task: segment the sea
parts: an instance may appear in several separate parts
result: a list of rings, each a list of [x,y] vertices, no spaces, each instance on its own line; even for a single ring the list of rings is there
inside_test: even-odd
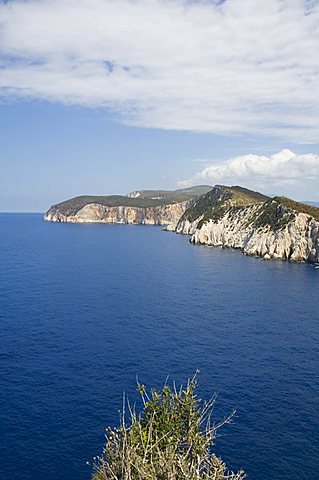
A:
[[[188,237],[166,232],[159,226],[44,223],[42,214],[0,214],[0,480],[87,480],[91,478],[93,456],[101,454],[106,426],[118,426],[124,391],[130,402],[140,409],[137,382],[157,388],[174,381],[182,385],[198,370],[198,396],[204,400],[218,394],[214,415],[216,422],[236,409],[233,422],[219,431],[214,450],[232,470],[244,469],[250,480],[305,480],[319,478],[319,270],[308,264],[297,264],[246,257],[238,251],[189,244]]]

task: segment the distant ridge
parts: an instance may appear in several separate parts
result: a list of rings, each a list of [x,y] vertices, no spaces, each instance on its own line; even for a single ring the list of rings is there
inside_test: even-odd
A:
[[[131,192],[127,196],[132,198],[149,199],[171,199],[173,198],[177,200],[181,199],[192,198],[195,196],[201,196],[209,191],[214,187],[207,185],[199,185],[171,191],[169,190],[143,190],[143,189]]]
[[[319,202],[309,201],[304,201],[301,203],[311,205],[316,207],[319,208]]]
[[[214,187],[205,185],[196,186],[172,191],[166,190],[138,190],[125,195],[112,195],[102,196],[88,195],[78,196],[61,202],[52,206],[51,209],[56,209],[63,215],[69,216],[77,214],[82,208],[89,204],[97,204],[109,207],[117,207],[122,206],[144,208],[160,206],[188,201],[195,197],[201,196],[211,190]]]

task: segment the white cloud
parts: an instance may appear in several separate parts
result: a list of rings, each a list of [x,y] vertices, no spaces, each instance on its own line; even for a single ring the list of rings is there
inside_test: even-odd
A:
[[[231,134],[256,134],[271,135],[302,142],[317,142],[319,131],[319,57],[316,53],[319,47],[319,1],[295,0],[228,0],[224,2],[204,0],[193,2],[185,0],[14,0],[0,5],[0,91],[3,98],[15,97],[37,98],[74,105],[108,108],[116,112],[123,122],[140,126]]]
[[[266,193],[278,193],[305,198],[305,194],[309,199],[318,197],[319,171],[319,155],[311,153],[307,154],[297,154],[288,149],[284,149],[278,153],[268,156],[250,154],[236,157],[223,161],[219,161],[203,169],[188,180],[180,181],[179,184],[184,186],[193,185],[201,183],[215,184],[240,185],[255,189],[259,189]]]

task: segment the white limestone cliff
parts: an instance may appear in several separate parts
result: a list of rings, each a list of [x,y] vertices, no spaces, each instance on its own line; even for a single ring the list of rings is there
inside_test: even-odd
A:
[[[61,212],[58,208],[54,207],[50,208],[43,218],[47,221],[77,223],[106,223],[129,224],[140,224],[159,225],[176,224],[187,208],[192,204],[189,200],[183,202],[152,207],[114,206],[107,206],[95,203],[91,203],[86,205],[74,214],[68,215]]]
[[[273,201],[276,205],[277,210],[284,210],[282,224],[276,226],[268,224],[261,224],[258,220],[267,208],[266,203],[240,207],[232,208],[217,220],[209,220],[201,224],[198,220],[191,223],[179,224],[175,231],[179,233],[192,234],[190,241],[193,243],[228,248],[240,249],[246,255],[258,256],[265,259],[287,259],[298,262],[302,261],[319,262],[319,223],[312,216],[289,209]]]
[[[246,255],[258,256],[264,259],[284,259],[298,262],[303,261],[315,263],[319,262],[319,209],[295,202],[284,197],[276,197],[272,199],[261,194],[239,186],[229,187],[218,185],[205,194],[183,201],[178,201],[152,206],[137,206],[128,203],[140,196],[140,191],[132,192],[127,198],[121,197],[102,197],[101,203],[96,202],[86,203],[89,197],[78,197],[51,207],[43,218],[47,221],[77,223],[104,223],[166,225],[166,230],[189,235],[191,243],[239,249]],[[150,200],[159,199],[157,191]],[[120,205],[114,201],[125,203]]]

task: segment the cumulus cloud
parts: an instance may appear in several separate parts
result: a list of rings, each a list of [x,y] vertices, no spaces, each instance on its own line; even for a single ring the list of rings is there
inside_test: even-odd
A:
[[[186,0],[13,0],[7,3],[0,3],[0,95],[4,98],[18,97],[43,99],[66,104],[112,109],[122,122],[139,126],[230,134],[254,134],[271,135],[302,142],[317,142],[319,131],[319,57],[316,53],[319,46],[319,1],[299,0],[199,0],[195,2]]]
[[[181,185],[188,186],[200,183],[217,184],[225,184],[232,185],[237,184],[255,189],[260,189],[266,193],[276,193],[298,195],[298,190],[302,191],[302,195],[305,196],[305,191],[304,187],[306,184],[308,189],[306,195],[318,197],[319,171],[319,155],[311,153],[307,154],[297,154],[288,149],[284,149],[277,153],[267,157],[268,156],[250,154],[236,157],[223,161],[217,162],[208,166],[187,180],[178,182]]]

